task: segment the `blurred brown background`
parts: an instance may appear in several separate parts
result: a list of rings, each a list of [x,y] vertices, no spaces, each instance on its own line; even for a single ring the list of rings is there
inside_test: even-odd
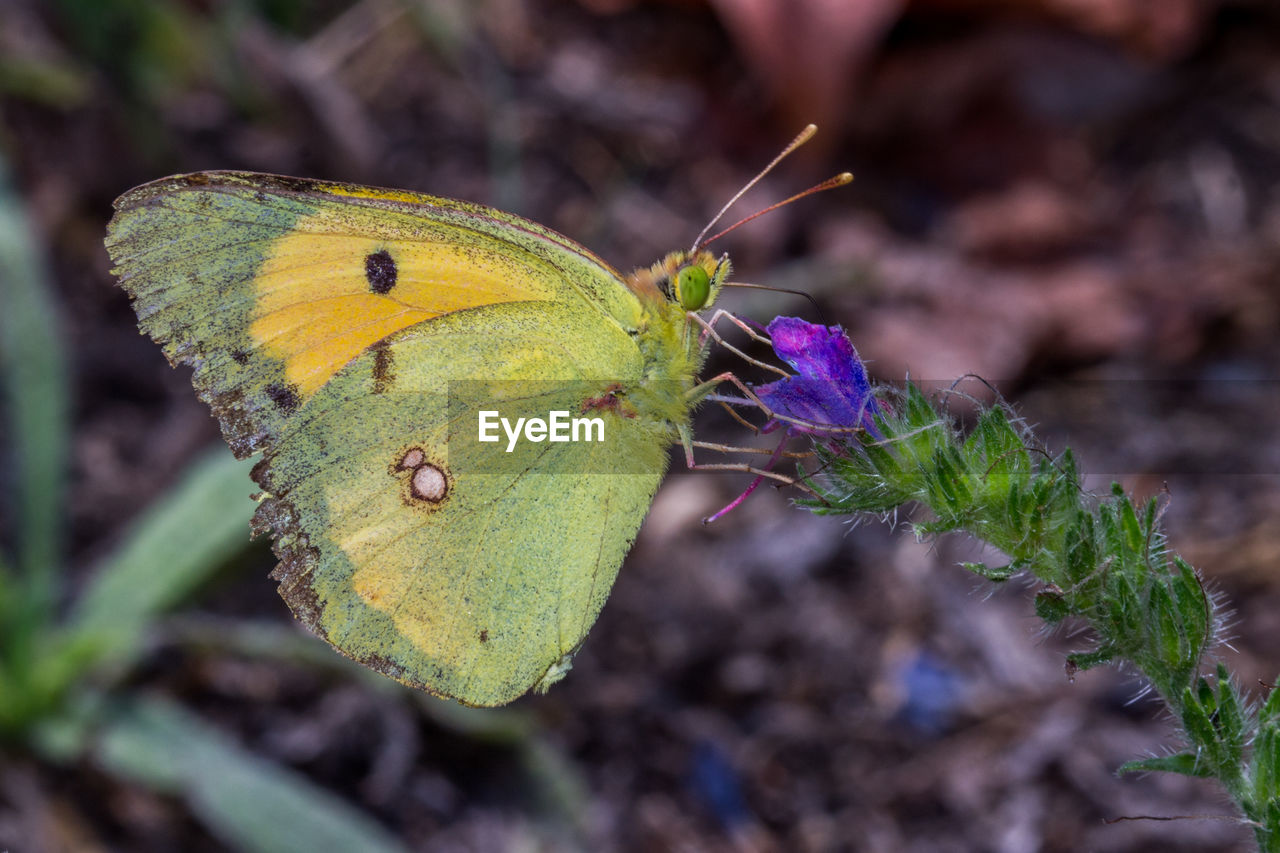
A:
[[[0,0],[0,144],[53,274],[75,385],[68,523],[72,588],[218,431],[187,382],[137,330],[125,295],[112,285],[102,241],[112,198],[133,185],[173,172],[230,167],[409,188],[501,206],[566,233],[625,271],[688,244],[708,217],[807,121],[822,126],[817,140],[749,195],[744,214],[845,168],[857,182],[763,218],[722,241],[742,280],[806,289],[846,329],[879,378],[949,381],[969,371],[997,381],[1056,450],[1070,442],[1095,488],[1116,477],[1142,496],[1168,485],[1171,538],[1234,610],[1230,645],[1216,650],[1249,686],[1280,673],[1280,445],[1275,438],[1280,312],[1280,7],[1268,0],[402,0],[56,0]],[[809,517],[770,491],[706,530],[698,521],[742,489],[741,477],[682,473],[677,463],[572,674],[549,694],[517,703],[521,747],[402,695],[367,690],[352,680],[194,645],[160,643],[132,686],[180,699],[239,741],[354,802],[414,850],[1190,851],[1251,849],[1248,829],[1224,820],[1102,822],[1120,816],[1228,815],[1224,797],[1211,783],[1161,776],[1115,779],[1115,766],[1173,745],[1161,713],[1122,672],[1093,670],[1067,682],[1062,659],[1073,638],[1040,634],[1025,585],[993,591],[954,565],[981,554],[968,540],[916,543],[905,528]],[[221,850],[180,800],[120,783],[90,763],[56,768],[26,762],[0,786],[0,846],[16,850]],[[184,610],[189,617],[288,623],[262,543]],[[757,321],[814,309],[793,297],[752,294],[725,303]]]

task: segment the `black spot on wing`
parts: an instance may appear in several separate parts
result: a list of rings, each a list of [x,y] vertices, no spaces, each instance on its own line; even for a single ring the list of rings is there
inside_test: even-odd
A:
[[[287,414],[296,411],[300,404],[297,387],[291,384],[270,383],[264,389],[268,397],[275,403],[278,408]]]
[[[371,292],[384,295],[390,292],[396,284],[398,275],[395,260],[387,250],[383,249],[365,256],[365,268],[366,276]]]

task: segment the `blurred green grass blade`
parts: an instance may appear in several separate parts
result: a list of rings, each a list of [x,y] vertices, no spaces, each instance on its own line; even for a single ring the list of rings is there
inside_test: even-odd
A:
[[[0,550],[0,638],[6,637],[7,633],[4,626],[8,621],[8,614],[12,614],[19,591],[16,586],[17,579],[2,550]],[[4,655],[0,655],[0,668],[4,662]]]
[[[137,699],[118,705],[106,719],[93,748],[96,761],[110,772],[163,792],[181,796],[215,836],[233,849],[262,853],[401,853],[405,849],[381,826],[343,800],[309,782],[299,774],[257,756],[187,711],[157,699]]]
[[[435,723],[461,736],[506,747],[519,747],[538,736],[538,722],[533,715],[520,708],[471,708],[406,687],[336,652],[321,640],[293,625],[213,618],[185,614],[166,623],[167,638],[201,654],[220,655],[239,655],[252,660],[272,660],[288,665],[328,671],[339,677],[358,681],[371,690],[400,693],[410,696]]]
[[[37,624],[45,619],[55,596],[60,556],[62,499],[69,445],[67,367],[53,301],[50,279],[20,198],[10,182],[6,164],[0,154],[0,384],[4,388],[6,413],[12,437],[10,462],[16,472],[17,568],[28,588],[21,610],[26,624]]]
[[[165,0],[118,0],[111,2],[96,0],[58,0],[51,5],[74,53],[117,82],[125,84],[124,94],[158,103],[162,96],[175,94],[196,76],[207,56],[206,27],[202,26],[201,16],[188,9],[187,4]]]
[[[243,656],[256,661],[269,660],[320,670],[329,670],[342,677],[360,681],[370,689],[399,694],[414,701],[422,712],[437,725],[462,737],[513,750],[541,811],[556,821],[543,828],[556,833],[554,850],[581,849],[574,836],[559,830],[582,831],[590,799],[589,788],[579,769],[543,734],[536,716],[520,708],[470,708],[405,687],[335,652],[325,644],[293,626],[193,616],[177,617],[170,626],[170,638],[199,654]]]
[[[35,58],[7,55],[0,55],[0,93],[15,97],[29,100],[58,109],[69,110],[80,107],[92,95],[92,87],[86,74],[67,60]]]
[[[255,504],[248,498],[254,488],[249,476],[251,461],[236,461],[225,448],[217,448],[193,464],[180,481],[142,517],[123,544],[99,568],[75,606],[68,629],[82,635],[98,649],[98,658],[124,662],[135,652],[140,639],[156,616],[183,600],[231,558],[250,544],[249,519]]]

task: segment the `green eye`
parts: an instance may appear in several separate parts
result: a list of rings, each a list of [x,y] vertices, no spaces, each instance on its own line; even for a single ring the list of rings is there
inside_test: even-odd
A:
[[[679,270],[676,280],[676,297],[683,308],[688,311],[695,311],[703,307],[706,303],[710,293],[710,279],[705,269],[699,266],[688,266]]]

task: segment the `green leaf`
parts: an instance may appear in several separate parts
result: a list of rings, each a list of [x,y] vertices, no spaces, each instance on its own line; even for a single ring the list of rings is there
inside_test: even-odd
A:
[[[1145,550],[1145,538],[1132,503],[1125,495],[1118,498],[1119,518],[1125,539],[1125,543],[1130,551],[1135,554],[1142,554]]]
[[[1178,612],[1188,639],[1192,644],[1194,657],[1197,661],[1207,642],[1210,624],[1210,605],[1200,580],[1193,567],[1180,557],[1174,556],[1173,560],[1178,573],[1171,577],[1171,586]]]
[[[904,389],[904,399],[902,409],[902,420],[907,424],[912,426],[922,423],[938,421],[938,415],[923,392],[915,383],[907,382]]]
[[[949,452],[949,448],[938,448],[934,454],[927,471],[926,482],[933,510],[941,517],[953,518],[960,510],[960,499],[957,487],[960,471],[953,465],[953,454]]]
[[[1158,655],[1161,663],[1171,671],[1180,672],[1187,670],[1195,661],[1188,662],[1189,647],[1175,609],[1172,597],[1163,583],[1156,581],[1151,584],[1148,599],[1147,626],[1152,635],[1151,644]]]
[[[974,435],[979,437],[986,456],[987,463],[992,469],[1001,468],[1009,470],[1020,466],[1026,453],[1022,440],[1010,423],[1004,410],[997,406],[986,410],[980,415]]]
[[[883,488],[887,487],[889,497],[881,503],[884,509],[890,509],[910,499],[914,485],[888,446],[874,444],[870,438],[866,437],[863,442],[863,452],[874,470]]]
[[[1016,480],[1011,482],[1004,500],[1004,522],[1013,533],[1019,538],[1023,538],[1023,533],[1025,522],[1025,516],[1022,509],[1023,484]]]
[[[1216,695],[1212,687],[1206,679],[1202,677],[1197,679],[1196,690],[1197,699],[1207,710],[1210,714],[1216,712],[1216,704],[1217,700]]]
[[[1118,650],[1111,646],[1104,646],[1091,652],[1080,652],[1072,653],[1067,656],[1068,666],[1078,671],[1083,671],[1112,662],[1119,655]]]
[[[1140,634],[1143,626],[1144,613],[1139,595],[1129,578],[1119,572],[1112,572],[1108,578],[1102,603],[1106,606],[1107,635],[1114,640],[1125,644],[1125,648],[1130,648],[1129,642],[1131,637]]]
[[[1080,492],[1080,475],[1073,451],[1068,446],[1058,458],[1056,467],[1064,487],[1073,495]]]
[[[1262,853],[1278,853],[1280,849],[1280,797],[1273,797],[1264,806],[1261,820],[1262,826],[1254,832]]]
[[[235,460],[221,447],[192,464],[180,482],[146,513],[119,549],[103,563],[74,608],[69,628],[99,650],[100,657],[121,665],[128,662],[153,619],[182,600],[250,542],[249,520],[254,504],[249,498],[253,487],[248,475],[252,462]]]
[[[1034,541],[1039,542],[1043,540],[1046,515],[1050,502],[1050,491],[1053,483],[1046,476],[1039,476],[1032,481],[1030,489],[1025,500],[1026,526],[1027,531]]]
[[[1262,708],[1260,714],[1260,719],[1264,722],[1280,722],[1280,689],[1272,687]]]
[[[1194,753],[1181,753],[1171,755],[1130,761],[1123,764],[1117,769],[1117,776],[1131,773],[1160,771],[1177,773],[1183,775],[1201,778],[1212,778],[1214,775],[1211,769],[1205,766]]]
[[[1280,727],[1271,724],[1263,726],[1254,744],[1253,765],[1254,799],[1259,802],[1280,798]]]
[[[1005,582],[1023,570],[1024,566],[1016,562],[1012,562],[1004,566],[992,567],[983,563],[967,562],[962,562],[961,566],[966,570],[993,582],[1000,583]]]
[[[108,771],[158,791],[182,797],[196,816],[227,846],[253,853],[401,853],[405,849],[383,827],[345,801],[316,786],[297,773],[259,757],[185,710],[157,699],[121,702],[105,720],[93,747],[95,760]]]
[[[1217,775],[1220,755],[1216,731],[1210,716],[1210,711],[1201,702],[1201,698],[1190,686],[1184,690],[1181,718],[1185,729],[1193,744],[1209,752],[1213,759],[1212,772]]]
[[[1066,618],[1070,613],[1070,606],[1060,591],[1044,590],[1037,593],[1034,600],[1034,605],[1037,616],[1048,624],[1056,624]]]
[[[55,599],[61,548],[62,492],[69,453],[67,367],[48,274],[19,196],[9,182],[5,162],[0,158],[0,383],[3,387],[12,440],[10,464],[17,472],[17,568],[27,587],[18,612],[10,614],[31,626],[46,619]]]
[[[1243,757],[1246,726],[1243,708],[1226,664],[1219,663],[1217,670],[1218,689],[1217,694],[1218,704],[1216,722],[1227,768],[1234,776],[1239,774]],[[1230,785],[1231,780],[1225,776],[1226,770],[1224,770],[1224,783]]]
[[[1097,518],[1103,553],[1116,560],[1120,559],[1124,550],[1123,542],[1120,534],[1116,508],[1113,504],[1103,502],[1097,508]]]
[[[1065,540],[1067,551],[1067,580],[1073,583],[1079,583],[1089,576],[1097,568],[1098,560],[1094,539],[1094,528],[1092,516],[1078,510],[1076,520],[1070,529]]]

